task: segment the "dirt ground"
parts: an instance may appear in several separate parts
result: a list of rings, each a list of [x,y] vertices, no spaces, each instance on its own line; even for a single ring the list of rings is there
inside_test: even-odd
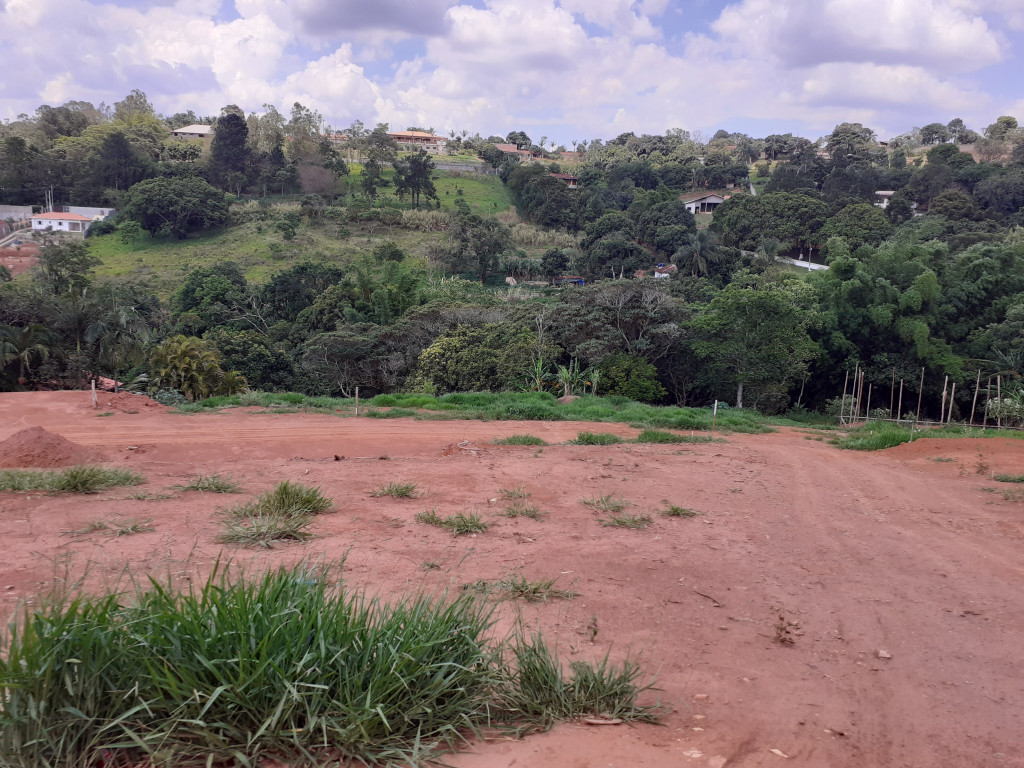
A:
[[[243,408],[195,415],[171,413],[133,395],[104,395],[93,411],[88,392],[0,394],[0,440],[36,425],[148,477],[147,485],[86,497],[0,493],[0,609],[5,615],[68,570],[114,581],[126,565],[139,574],[189,576],[227,555],[242,563],[292,563],[311,556],[343,557],[347,582],[384,594],[420,589],[440,590],[521,570],[528,578],[552,578],[580,593],[576,599],[499,608],[556,640],[563,660],[639,654],[670,710],[661,726],[562,725],[548,734],[479,743],[449,761],[459,768],[637,768],[643,766],[806,766],[838,768],[954,768],[1024,765],[1024,505],[985,488],[1021,488],[991,481],[991,473],[1024,473],[1024,441],[925,439],[880,453],[842,452],[801,429],[756,436],[730,435],[716,444],[516,447],[490,445],[495,437],[529,432],[553,443],[573,438],[581,428],[635,435],[627,425],[358,419],[327,415],[259,414]],[[219,510],[287,478],[321,486],[336,502],[337,512],[317,519],[312,542],[256,551],[216,545]],[[604,527],[580,499],[615,493],[656,518],[645,531]],[[415,513],[435,505],[441,514],[474,509],[493,525],[483,534],[461,538],[413,521]],[[122,537],[66,534],[95,520],[119,516],[152,518],[154,532]],[[539,521],[498,516],[498,491],[523,485],[548,515]],[[181,491],[171,487],[199,473],[229,473],[246,487],[246,497]],[[373,498],[369,492],[389,482],[415,482],[423,495],[415,499]],[[666,501],[702,513],[689,519],[658,516]]]
[[[7,267],[13,278],[27,271],[38,262],[40,250],[37,244],[30,242],[23,242],[20,246],[0,248],[0,264]]]

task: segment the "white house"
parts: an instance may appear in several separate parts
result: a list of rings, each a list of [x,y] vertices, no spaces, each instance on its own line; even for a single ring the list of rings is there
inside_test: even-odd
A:
[[[421,149],[428,153],[441,155],[446,154],[447,139],[422,131],[400,131],[388,133],[389,137],[393,139],[401,150],[415,151]]]
[[[31,216],[33,231],[40,231],[51,230],[55,232],[63,232],[85,234],[94,219],[76,213],[50,212]]]
[[[207,139],[212,138],[213,134],[213,126],[207,125],[194,124],[171,131],[172,136],[183,138],[194,138]]]
[[[714,193],[699,195],[680,198],[690,213],[712,213],[714,209],[727,198]]]

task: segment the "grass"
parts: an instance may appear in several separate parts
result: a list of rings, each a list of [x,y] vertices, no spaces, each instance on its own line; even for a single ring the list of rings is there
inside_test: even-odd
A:
[[[618,527],[634,529],[644,529],[652,524],[653,520],[649,515],[643,514],[634,515],[622,512],[618,514],[612,513],[606,518],[600,519],[601,525],[609,527]]]
[[[709,430],[713,424],[711,408],[687,408],[641,404],[623,397],[582,396],[570,403],[560,404],[552,394],[540,392],[469,392],[435,396],[423,394],[381,394],[364,402],[369,408],[410,409],[408,415],[421,420],[456,419],[557,421],[565,420],[629,424],[636,429]],[[347,414],[353,413],[354,400],[349,399],[305,396],[297,393],[258,393],[261,403],[287,405],[313,411],[342,411]],[[755,411],[733,408],[719,411],[717,424],[720,431],[743,433],[763,433],[773,431],[772,423],[793,424],[785,419],[770,420]],[[213,409],[239,405],[243,396],[249,402],[254,398],[253,392],[248,394],[212,398],[195,403],[202,409]]]
[[[506,504],[501,512],[503,516],[512,518],[519,517],[525,517],[537,520],[542,518],[545,513],[540,510],[538,506],[529,502],[531,494],[521,487],[510,489],[503,489],[498,492]]]
[[[602,446],[616,444],[624,442],[623,438],[615,434],[607,433],[580,432],[572,443],[578,445],[597,445]]]
[[[637,442],[641,443],[664,444],[689,443],[709,443],[715,441],[725,442],[715,438],[710,435],[698,434],[684,435],[655,430],[644,430],[637,436]]]
[[[231,475],[222,476],[218,474],[208,475],[203,475],[198,475],[186,485],[179,485],[174,487],[184,491],[192,490],[207,493],[238,493],[242,491],[241,486],[231,480]]]
[[[421,512],[416,515],[416,520],[420,522],[449,530],[456,536],[473,533],[483,533],[490,525],[474,513],[466,513],[461,511],[453,515],[442,517],[438,515],[435,508]]]
[[[1013,475],[1011,474],[995,474],[993,479],[999,482],[1010,483],[1024,483],[1024,474]]]
[[[571,599],[579,595],[576,591],[556,589],[554,585],[557,579],[543,580],[529,580],[520,573],[515,573],[497,582],[495,586],[504,599],[521,600],[532,603],[546,602],[550,599]]]
[[[542,636],[494,637],[492,609],[473,595],[397,597],[386,602],[335,583],[340,564],[325,564],[315,570],[305,564],[248,575],[218,564],[207,579],[180,589],[148,578],[92,596],[73,590],[25,608],[6,630],[0,660],[0,698],[4,703],[4,726],[0,731],[0,764],[10,767],[120,765],[255,765],[271,759],[290,764],[319,763],[421,765],[459,747],[475,729],[494,723],[524,730],[550,727],[560,720],[596,714],[628,721],[657,721],[661,708],[637,703],[651,687],[632,658],[615,664],[607,656],[595,663],[572,662],[568,675]]]
[[[332,503],[319,489],[288,481],[283,481],[251,502],[227,510],[228,519],[222,532],[218,537],[219,542],[255,546],[270,547],[276,541],[306,541],[314,535],[307,530],[314,517],[329,510]]]
[[[414,498],[416,494],[416,485],[413,483],[390,483],[372,492],[370,496],[377,497],[389,496],[397,498]]]
[[[666,509],[662,510],[660,514],[671,517],[682,517],[686,518],[695,516],[699,513],[690,508],[686,508],[675,505],[669,504]]]
[[[931,427],[919,428],[886,422],[867,422],[833,438],[830,442],[840,448],[869,451],[890,448],[903,443],[928,438],[960,438],[958,437],[1024,439],[1024,432],[1015,430],[985,429],[960,425],[953,425],[936,428]]]
[[[543,446],[548,444],[540,437],[528,434],[514,435],[496,439],[492,442],[497,445]]]
[[[134,486],[146,482],[142,476],[129,470],[82,465],[59,470],[0,470],[0,491],[45,491],[53,493],[68,493],[91,494],[114,487]]]
[[[612,493],[591,498],[585,498],[581,500],[581,503],[595,511],[606,512],[616,514],[621,513],[631,505],[631,503],[623,499],[615,497]]]

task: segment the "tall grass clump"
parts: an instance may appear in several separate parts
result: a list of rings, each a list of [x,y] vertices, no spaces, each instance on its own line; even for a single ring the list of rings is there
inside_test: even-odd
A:
[[[443,517],[437,514],[436,507],[417,514],[415,519],[419,522],[438,527],[451,531],[454,536],[477,533],[481,533],[487,530],[489,524],[480,518],[476,513],[460,511],[456,514]]]
[[[231,479],[231,475],[222,476],[218,474],[206,475],[199,474],[187,484],[176,486],[182,490],[193,490],[205,493],[230,493],[232,494],[241,492],[241,487]]]
[[[708,434],[700,434],[682,435],[663,431],[653,430],[644,430],[638,435],[637,440],[640,443],[663,444],[696,443],[705,443],[712,442],[714,438]]]
[[[130,470],[83,465],[57,470],[0,470],[0,490],[19,491],[40,491],[91,494],[113,487],[133,486],[146,482],[142,476]]]
[[[528,434],[521,434],[519,435],[512,435],[502,438],[497,438],[492,442],[497,445],[543,446],[548,444],[540,437]]]
[[[628,659],[619,664],[612,663],[607,655],[595,664],[579,661],[571,662],[569,676],[564,673],[559,659],[539,634],[529,638],[520,633],[515,636],[509,645],[510,663],[516,673],[507,678],[499,689],[500,705],[510,720],[526,724],[525,730],[532,728],[548,729],[561,720],[569,720],[587,716],[595,716],[625,721],[656,722],[660,710],[659,706],[641,706],[636,702],[639,695],[652,689],[652,683],[641,683],[641,670],[633,660]]]
[[[604,433],[580,432],[575,440],[571,442],[577,445],[594,445],[605,446],[624,442],[623,438],[613,433]]]
[[[227,511],[228,520],[217,540],[223,543],[234,543],[250,546],[270,546],[275,541],[303,541],[313,537],[308,528],[314,517],[330,509],[332,502],[319,489],[288,481],[283,482],[246,504],[236,506]]]
[[[0,730],[0,764],[20,768],[151,764],[254,765],[266,757],[307,762],[317,753],[347,762],[415,764],[459,744],[465,732],[486,721],[488,693],[495,675],[494,653],[485,640],[491,613],[473,599],[404,598],[388,603],[327,585],[330,568],[311,578],[306,567],[274,570],[252,580],[231,578],[219,567],[205,582],[182,593],[160,583],[139,584],[133,594],[112,591],[97,597],[79,595],[53,599],[25,612],[9,629],[0,663],[3,726]]]
[[[847,434],[837,436],[831,440],[831,444],[843,449],[869,451],[886,449],[911,441],[912,428],[884,422],[868,422],[862,426],[851,429]],[[919,429],[917,435],[922,436]]]

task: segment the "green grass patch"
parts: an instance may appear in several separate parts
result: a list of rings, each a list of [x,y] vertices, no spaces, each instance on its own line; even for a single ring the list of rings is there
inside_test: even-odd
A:
[[[644,430],[637,436],[637,442],[641,443],[662,444],[693,443],[709,443],[721,439],[717,439],[708,434],[697,435],[697,434],[684,435],[662,431],[654,430]]]
[[[437,514],[436,508],[417,513],[416,521],[451,531],[455,536],[476,533],[482,533],[490,526],[474,513],[466,513],[461,511],[453,515],[443,517]]]
[[[844,449],[871,451],[889,448],[913,440],[932,438],[995,438],[1024,439],[1024,431],[1000,429],[985,429],[960,425],[937,427],[914,428],[889,422],[873,422],[869,421],[833,438],[830,443]]]
[[[510,489],[501,489],[499,493],[501,497],[506,503],[500,514],[509,518],[524,517],[539,520],[547,513],[540,511],[538,506],[529,501],[531,494],[522,487],[517,487]]]
[[[416,494],[416,485],[413,483],[390,483],[370,493],[372,496],[377,497],[389,496],[397,498],[414,498]]]
[[[648,527],[653,523],[653,519],[649,515],[643,514],[631,514],[623,512],[618,514],[612,513],[606,518],[600,519],[601,525],[611,527],[618,527],[634,529],[642,529]]]
[[[332,503],[319,489],[288,481],[284,481],[252,501],[229,509],[226,514],[228,519],[217,541],[244,545],[270,547],[276,541],[303,541],[313,537],[308,528],[315,516],[329,510]]]
[[[670,517],[682,517],[687,518],[696,516],[698,513],[694,510],[690,508],[686,508],[670,504],[663,510],[661,510],[660,514]]]
[[[493,441],[494,444],[499,445],[543,446],[547,445],[546,441],[536,436],[528,434],[513,435],[502,438],[498,438]]]
[[[256,765],[270,759],[301,765],[330,755],[334,763],[375,765],[422,765],[458,748],[479,726],[504,725],[524,730],[552,727],[557,721],[592,715],[631,721],[656,722],[661,709],[637,702],[651,687],[634,661],[572,662],[569,674],[541,636],[493,637],[493,609],[471,594],[436,598],[422,595],[384,600],[344,587],[336,576],[340,563],[314,569],[304,564],[250,575],[219,565],[207,579],[181,589],[148,579],[93,595],[72,591],[26,607],[4,632],[0,671],[4,723],[0,733],[0,764],[14,767],[166,764],[187,765]]]
[[[461,589],[481,595],[491,596],[503,600],[521,600],[532,603],[546,602],[550,599],[571,599],[578,596],[577,592],[555,588],[554,585],[557,579],[543,580],[528,580],[520,573],[515,573],[497,581],[480,580],[471,583],[462,585]]]
[[[175,488],[186,491],[191,490],[207,493],[240,493],[242,490],[241,486],[236,483],[231,479],[231,475],[222,476],[218,474],[208,475],[199,474],[186,485],[177,485]]]
[[[595,511],[606,512],[617,514],[622,512],[633,504],[627,501],[610,494],[606,494],[597,497],[581,499],[581,503]]]
[[[1000,482],[1009,483],[1024,483],[1024,474],[1019,474],[1015,475],[1011,474],[995,474],[993,479]]]
[[[146,482],[142,476],[129,470],[82,465],[59,470],[24,470],[18,469],[0,470],[0,490],[17,491],[45,491],[53,493],[68,493],[91,494],[114,487],[134,486]]]
[[[454,209],[455,201],[461,199],[465,201],[473,212],[485,217],[495,215],[513,207],[512,191],[496,176],[469,173],[456,177],[445,171],[435,171],[435,188],[444,209]]]
[[[576,445],[610,445],[624,442],[623,438],[615,434],[607,433],[580,432],[572,443]]]

